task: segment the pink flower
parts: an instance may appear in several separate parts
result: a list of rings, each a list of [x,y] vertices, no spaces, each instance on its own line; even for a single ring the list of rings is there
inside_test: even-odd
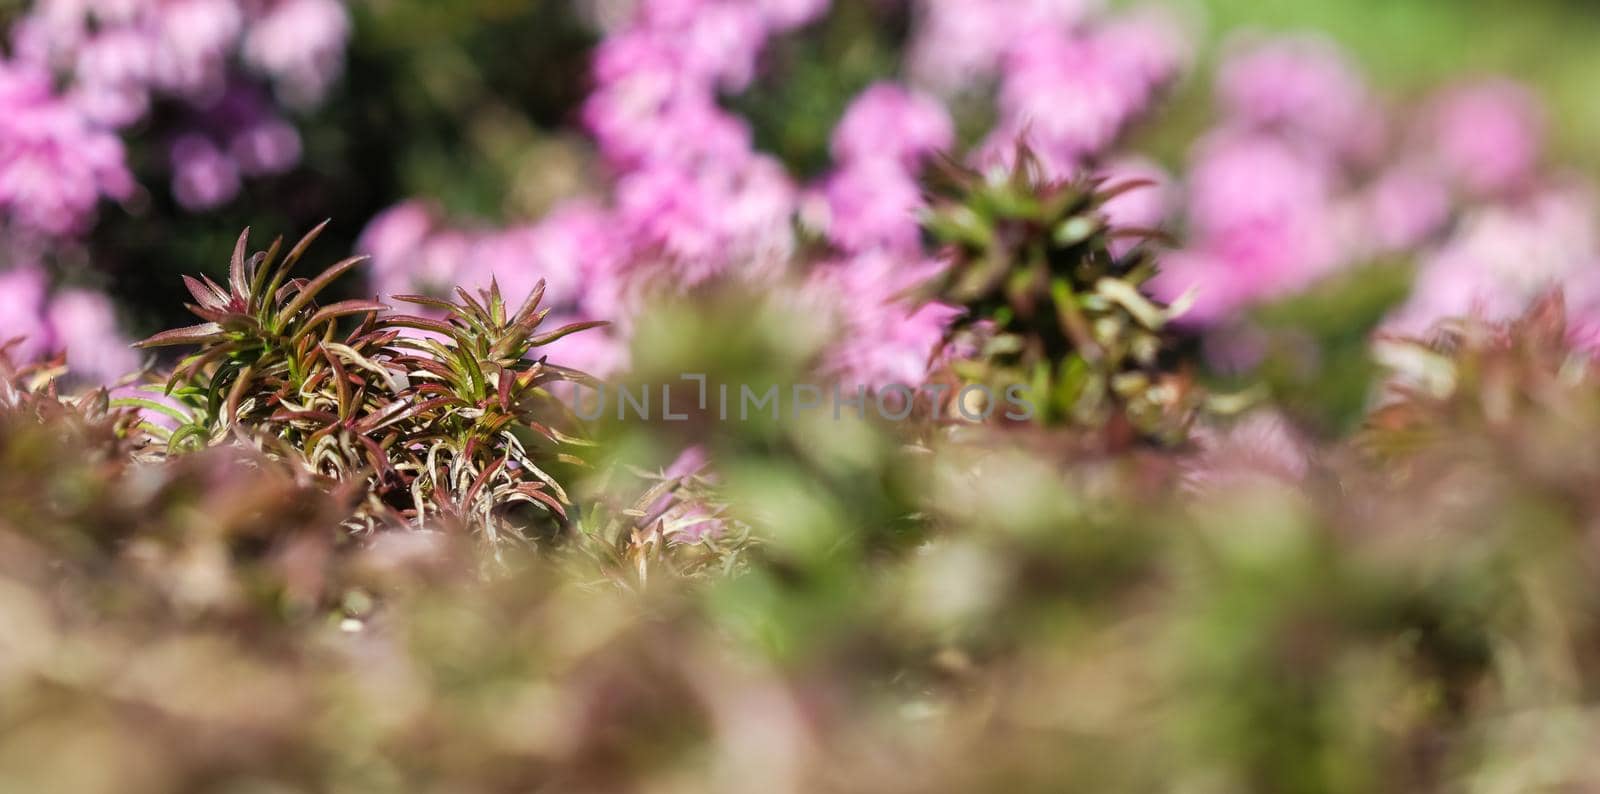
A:
[[[1188,201],[1191,238],[1188,252],[1169,252],[1151,286],[1157,296],[1170,302],[1191,291],[1196,302],[1185,321],[1200,324],[1215,322],[1248,302],[1283,295],[1305,287],[1343,261],[1345,240],[1333,202],[1333,175],[1329,162],[1270,136],[1223,131],[1202,142],[1189,178]]]
[[[1135,181],[1151,183],[1122,193],[1108,201],[1102,209],[1112,229],[1121,228],[1154,229],[1161,227],[1168,213],[1172,199],[1171,177],[1158,166],[1145,159],[1125,158],[1114,161],[1103,168],[1100,175],[1105,181],[1105,185],[1112,188]],[[1136,240],[1119,239],[1111,241],[1113,254],[1120,256],[1136,244]]]
[[[717,258],[721,237],[717,228],[721,207],[711,186],[686,169],[665,165],[659,165],[625,175],[618,182],[616,193],[618,219],[628,237],[644,250],[672,259],[694,270],[686,275],[691,282],[701,282],[719,269],[712,266],[711,261]]]
[[[751,133],[742,121],[718,108],[710,94],[697,90],[681,90],[673,86],[672,78],[642,73],[599,88],[588,98],[583,109],[584,122],[609,162],[626,170],[661,161],[688,163],[727,163],[747,157],[751,147]]]
[[[152,76],[154,56],[149,38],[126,28],[113,28],[88,41],[77,53],[76,74],[77,84],[73,94],[75,104],[94,122],[108,126],[124,126],[143,116],[149,105],[148,83]]]
[[[685,55],[692,74],[703,76],[707,82],[729,92],[739,92],[747,88],[754,76],[757,58],[765,43],[768,33],[762,9],[749,2],[717,2],[705,4],[682,31],[675,31],[672,45]]]
[[[1510,81],[1496,80],[1452,88],[1434,100],[1427,114],[1426,137],[1421,143],[1435,156],[1442,171],[1470,192],[1485,195],[1501,194],[1530,183],[1538,163],[1544,126],[1538,103],[1527,90]]]
[[[616,191],[616,214],[621,229],[633,243],[639,259],[656,261],[669,266],[667,271],[678,286],[691,286],[724,272],[730,265],[753,265],[765,273],[792,250],[791,218],[795,207],[794,189],[780,166],[766,158],[754,158],[740,170],[706,169],[697,173],[664,164],[628,174],[619,179]]]
[[[1367,188],[1361,200],[1365,228],[1369,229],[1379,251],[1394,251],[1407,249],[1418,245],[1443,228],[1451,212],[1450,192],[1445,184],[1422,168],[1400,166],[1384,172]]]
[[[1006,161],[1018,139],[1025,139],[1049,171],[1062,178],[1076,171],[1088,156],[1106,150],[1129,122],[1146,109],[1156,85],[1150,81],[1152,67],[1139,57],[1123,58],[1092,36],[1068,34],[1058,30],[1043,28],[1023,33],[1006,58],[998,105],[1000,121],[985,143],[985,159]]]
[[[1036,31],[1062,32],[1073,30],[1100,4],[1097,0],[923,0],[918,5],[921,22],[914,32],[908,57],[911,73],[918,83],[947,94],[967,89],[994,75],[1006,51],[1019,45],[1019,39],[1025,34]]]
[[[1319,37],[1293,36],[1257,42],[1228,59],[1218,70],[1217,89],[1223,108],[1244,124],[1277,128],[1340,153],[1359,151],[1368,146],[1376,117],[1363,79],[1335,45]]]
[[[812,222],[824,231],[829,241],[845,251],[855,252],[883,248],[898,251],[914,251],[921,245],[917,213],[924,203],[920,187],[914,177],[893,161],[874,159],[852,163],[830,174],[822,185]]]
[[[301,106],[318,102],[341,70],[346,39],[349,33],[350,21],[343,4],[337,0],[277,0],[267,13],[250,27],[243,45],[245,61],[274,79],[280,96],[287,102]]]
[[[219,92],[225,83],[224,66],[227,55],[232,51],[244,26],[243,15],[236,2],[229,0],[171,0],[152,9],[154,30],[154,72],[157,85],[168,91],[193,98]]]
[[[81,112],[51,92],[47,75],[32,68],[0,61],[0,210],[25,230],[56,236],[78,233],[89,226],[101,196],[121,199],[130,196],[135,185],[124,164],[122,144],[116,136],[92,124]]]
[[[755,0],[762,12],[767,25],[775,31],[785,31],[802,26],[816,19],[826,11],[830,0]]]
[[[1530,301],[1554,287],[1563,287],[1573,316],[1600,310],[1600,245],[1594,229],[1595,199],[1587,189],[1547,190],[1514,204],[1481,208],[1463,218],[1455,235],[1422,261],[1410,301],[1394,317],[1390,329],[1406,333],[1422,333],[1442,319],[1472,313],[1492,321],[1507,320],[1521,313]]]
[[[138,365],[138,355],[130,346],[130,340],[123,336],[117,326],[111,301],[104,294],[82,289],[68,289],[57,293],[50,302],[46,317],[54,334],[55,346],[65,352],[69,369],[74,376],[96,383],[109,383],[134,371]]]
[[[1306,215],[1322,213],[1332,194],[1335,180],[1330,162],[1269,136],[1224,131],[1200,142],[1188,180],[1188,202],[1190,221],[1199,237],[1215,237],[1242,230],[1291,224]]]
[[[301,158],[301,138],[294,126],[279,118],[269,118],[248,126],[234,133],[229,142],[229,154],[242,173],[248,176],[256,176],[281,173],[293,168]]]
[[[869,87],[855,98],[832,133],[832,154],[837,162],[844,163],[881,157],[895,160],[912,167],[930,154],[952,149],[955,140],[954,125],[943,105],[937,100],[924,94],[913,92],[893,83],[881,82]]]
[[[1191,58],[1189,35],[1180,20],[1164,7],[1147,6],[1112,17],[1091,33],[1094,44],[1104,58],[1111,62],[1116,70],[1150,90],[1175,80]]]
[[[43,313],[48,279],[43,270],[33,266],[22,266],[0,273],[0,345],[20,340],[9,352],[13,360],[20,363],[30,361],[47,352],[53,344]]]
[[[172,186],[173,194],[180,204],[190,211],[200,211],[213,208],[232,200],[240,190],[240,177],[236,165],[206,137],[192,133],[181,136],[172,144],[171,153],[173,173]]]
[[[357,241],[355,250],[370,257],[369,272],[375,289],[384,295],[409,291],[407,280],[417,252],[433,230],[434,220],[431,212],[424,202],[412,200],[394,206],[382,212],[370,221]]]
[[[940,267],[931,261],[911,261],[887,252],[877,251],[822,265],[813,274],[806,288],[805,298],[832,313],[839,330],[837,343],[827,353],[825,367],[827,374],[837,378],[847,390],[860,384],[875,389],[895,383],[916,387],[925,381],[930,363],[951,321],[960,313],[959,309],[935,303],[916,305],[906,294]]]

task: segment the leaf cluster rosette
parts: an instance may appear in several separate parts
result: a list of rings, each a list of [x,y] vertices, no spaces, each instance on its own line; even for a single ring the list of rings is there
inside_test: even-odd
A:
[[[569,498],[551,468],[580,462],[566,449],[579,444],[569,412],[550,390],[554,382],[586,380],[584,374],[551,364],[537,352],[561,337],[601,323],[579,323],[545,331],[541,281],[518,307],[508,304],[496,283],[475,295],[458,287],[452,301],[417,295],[395,295],[392,299],[418,307],[416,314],[397,313],[377,300],[353,299],[320,305],[316,299],[364,258],[346,258],[309,279],[290,276],[324,223],[280,256],[281,238],[264,251],[247,256],[249,231],[242,234],[233,252],[226,286],[204,277],[183,279],[195,301],[187,306],[203,323],[159,333],[139,343],[139,347],[192,346],[196,348],[150,389],[155,394],[125,400],[167,421],[146,423],[166,456],[225,443],[243,443],[299,465],[335,483],[363,483],[366,493],[350,522],[355,527],[406,526],[480,532],[491,541],[525,537],[542,521],[565,519]]]
[[[1179,311],[1151,298],[1141,289],[1157,271],[1152,243],[1162,238],[1156,229],[1114,228],[1103,211],[1108,200],[1149,184],[1135,179],[1110,184],[1099,178],[1051,179],[1027,148],[1021,148],[1012,168],[981,173],[947,162],[933,181],[933,201],[923,220],[926,233],[944,248],[948,266],[925,287],[923,297],[966,309],[952,327],[951,338],[973,344],[975,355],[951,364],[955,374],[965,382],[1024,389],[1036,407],[1036,422],[1103,431],[1108,438],[1182,439],[1197,400],[1189,373],[1173,363],[1174,338],[1169,325]]]

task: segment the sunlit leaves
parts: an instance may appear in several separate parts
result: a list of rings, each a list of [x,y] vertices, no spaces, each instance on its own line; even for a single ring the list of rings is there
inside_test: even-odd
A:
[[[496,283],[476,294],[458,288],[454,301],[408,295],[395,298],[419,307],[418,314],[392,313],[384,302],[360,298],[319,305],[316,299],[365,260],[349,257],[307,279],[291,274],[323,227],[319,226],[278,259],[281,239],[264,252],[248,256],[248,229],[230,258],[228,285],[186,277],[185,284],[196,302],[188,307],[205,323],[160,333],[140,343],[142,347],[194,346],[197,351],[183,359],[157,384],[163,396],[129,398],[125,405],[155,412],[177,426],[154,428],[169,455],[222,443],[245,443],[297,462],[332,482],[364,482],[368,495],[350,521],[355,527],[418,526],[480,532],[489,539],[524,537],[531,526],[566,515],[568,495],[546,468],[548,461],[573,459],[557,450],[571,439],[567,412],[547,386],[578,375],[533,357],[537,348],[597,323],[542,330],[542,283],[512,312]]]

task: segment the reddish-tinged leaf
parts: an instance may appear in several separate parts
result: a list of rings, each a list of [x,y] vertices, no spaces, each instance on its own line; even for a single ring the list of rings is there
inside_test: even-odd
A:
[[[321,308],[311,317],[307,323],[295,336],[296,340],[322,323],[336,318],[356,314],[370,314],[388,309],[388,305],[372,300],[364,300],[357,299],[337,302]]]
[[[456,330],[448,324],[440,321],[414,315],[396,314],[390,314],[381,318],[381,323],[386,326],[400,326],[429,331],[449,336]]]
[[[542,483],[530,483],[518,486],[515,491],[536,500],[549,508],[562,518],[566,518],[566,510],[560,501],[550,494],[543,490]]]
[[[165,331],[133,344],[137,349],[188,344],[197,344],[219,338],[223,330],[217,323],[209,322]]]
[[[494,474],[507,463],[508,456],[502,456],[494,461],[481,472],[468,489],[462,501],[462,505],[471,505],[482,488]]]
[[[265,253],[260,254],[253,267],[250,280],[250,296],[255,297],[263,295],[262,291],[265,286],[265,280],[276,261],[284,239],[278,235]]]
[[[331,222],[331,218],[323,221],[312,229],[293,246],[284,261],[285,268],[292,268],[299,260],[310,246]]]
[[[389,479],[394,473],[388,454],[377,443],[363,435],[358,437],[361,444],[366,448],[370,465],[376,470],[380,479]]]
[[[585,321],[570,324],[543,335],[537,336],[530,340],[530,344],[535,347],[544,346],[571,334],[590,329],[610,325],[608,321]]]
[[[532,317],[537,310],[546,290],[546,281],[542,277],[535,285],[514,317],[514,323],[520,323]]]
[[[279,328],[314,299],[314,297],[342,275],[368,259],[366,256],[358,256],[343,260],[330,267],[300,288],[299,292],[277,315],[277,324]]]
[[[329,364],[333,373],[332,381],[337,393],[340,418],[346,418],[350,416],[351,402],[351,394],[349,390],[349,380],[344,367],[338,356],[325,348],[320,348],[324,358]]]
[[[436,309],[446,312],[453,312],[458,308],[448,301],[428,296],[413,294],[400,294],[390,296],[393,300]]]
[[[226,401],[226,413],[231,423],[237,423],[238,408],[242,401],[245,389],[249,383],[253,374],[253,366],[246,365],[236,374],[234,383],[230,389]]]
[[[229,287],[230,293],[235,300],[242,302],[245,298],[246,283],[245,266],[250,228],[246,227],[237,240],[229,265]]]
[[[219,287],[208,280],[203,281],[184,274],[181,278],[183,283],[199,305],[213,309],[226,307],[229,303],[227,295],[221,292]]]
[[[458,286],[454,289],[456,294],[466,306],[470,308],[476,316],[485,318],[489,317],[489,313],[487,309],[464,288]]]

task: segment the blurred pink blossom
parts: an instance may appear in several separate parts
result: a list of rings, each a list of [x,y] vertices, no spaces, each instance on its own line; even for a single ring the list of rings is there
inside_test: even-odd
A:
[[[846,251],[855,252],[881,248],[912,253],[921,244],[917,213],[924,203],[922,193],[916,178],[895,161],[872,159],[848,164],[826,177],[813,201],[809,202],[808,221],[822,230],[830,242]]]
[[[345,43],[350,27],[348,13],[340,0],[275,0],[264,14],[252,23],[246,35],[243,46],[244,60],[275,80],[281,98],[291,104],[304,106],[319,101],[342,68]]]
[[[1202,324],[1219,320],[1247,302],[1278,296],[1304,288],[1342,262],[1346,243],[1334,206],[1334,176],[1330,162],[1269,135],[1225,130],[1200,143],[1186,187],[1190,237],[1186,251],[1169,253],[1151,287],[1158,296],[1170,301],[1192,291],[1195,302],[1185,321]]]
[[[193,97],[220,91],[225,82],[225,60],[236,44],[244,25],[244,14],[236,0],[172,0],[147,6],[149,17],[141,20],[140,29],[147,30],[153,35],[155,56],[154,73],[157,84],[168,92]]]
[[[48,75],[32,67],[0,60],[0,210],[26,231],[58,236],[78,233],[89,227],[101,196],[124,200],[132,194],[135,185],[124,163],[122,144],[115,135],[91,123],[80,111],[52,92]]]
[[[78,81],[73,94],[74,103],[94,122],[111,127],[120,127],[131,123],[145,114],[149,105],[148,85],[153,75],[155,54],[148,37],[127,29],[113,28],[92,38],[78,51],[75,72]]]
[[[1134,188],[1112,198],[1102,208],[1108,223],[1113,228],[1159,229],[1171,210],[1173,188],[1170,175],[1153,162],[1139,158],[1122,158],[1105,165],[1098,174],[1106,186],[1111,188],[1137,181],[1150,183]],[[1136,240],[1118,239],[1111,242],[1113,254],[1120,256],[1137,244]]]
[[[1450,88],[1435,99],[1428,110],[1423,146],[1432,153],[1443,172],[1471,193],[1486,195],[1500,194],[1530,184],[1538,163],[1544,126],[1538,104],[1526,89],[1508,80],[1493,80]]]
[[[1424,169],[1413,166],[1401,165],[1382,173],[1366,189],[1362,198],[1362,224],[1369,230],[1378,251],[1389,252],[1411,248],[1425,241],[1444,227],[1451,213],[1451,199],[1448,186]]]
[[[1114,69],[1130,80],[1141,84],[1147,91],[1157,88],[1176,79],[1192,58],[1191,34],[1181,19],[1164,7],[1142,6],[1108,17],[1091,34],[1094,45],[1104,58],[1114,64]]]
[[[384,295],[414,291],[409,284],[409,272],[413,264],[413,257],[432,231],[434,224],[432,213],[423,201],[412,200],[391,207],[369,221],[356,243],[356,251],[369,256],[369,278],[375,290]]]
[[[940,267],[932,261],[907,262],[904,257],[882,251],[875,251],[821,265],[813,273],[805,291],[808,299],[833,315],[838,329],[838,342],[829,349],[825,369],[848,390],[858,385],[877,388],[897,383],[916,387],[925,381],[932,358],[959,309],[935,303],[918,306],[906,294]]]
[[[889,82],[880,82],[869,87],[854,99],[833,131],[831,149],[835,161],[843,163],[883,157],[914,165],[933,153],[950,150],[955,140],[954,126],[945,107],[936,99]]]
[[[234,162],[206,137],[193,133],[180,136],[171,147],[173,196],[188,210],[197,211],[214,208],[230,201],[237,195],[240,188],[240,178],[238,169]]]
[[[769,27],[775,31],[786,31],[807,24],[825,13],[829,5],[829,0],[756,0]]]
[[[301,139],[295,127],[282,119],[272,118],[248,126],[233,134],[229,142],[228,153],[242,173],[248,176],[256,176],[281,173],[290,169],[299,162],[301,154]]]
[[[16,340],[17,344],[9,350],[14,361],[22,362],[29,361],[47,352],[51,346],[51,340],[43,313],[46,297],[48,277],[39,267],[24,265],[0,273],[0,344],[6,344]]]
[[[135,370],[139,362],[137,353],[131,347],[131,341],[119,332],[111,300],[102,293],[81,289],[69,289],[58,292],[51,300],[45,316],[53,335],[54,346],[65,353],[70,371],[77,377],[98,383],[109,383]]]
[[[351,23],[341,0],[33,0],[11,25],[12,57],[0,70],[37,72],[41,95],[54,97],[52,82],[59,83],[64,100],[76,113],[55,109],[49,122],[34,114],[25,124],[9,100],[1,109],[21,134],[13,130],[0,163],[16,180],[45,185],[29,187],[43,198],[24,210],[0,204],[11,217],[59,236],[88,229],[86,182],[102,181],[97,192],[119,197],[133,191],[113,129],[132,125],[147,113],[154,96],[177,98],[196,115],[191,126],[216,142],[208,146],[186,143],[173,162],[172,182],[180,204],[202,211],[230,199],[241,175],[277,174],[291,167],[300,157],[300,142],[292,127],[261,100],[240,104],[238,87],[249,82],[240,66],[249,66],[273,82],[282,98],[300,104],[318,101],[340,69]],[[79,138],[80,157],[52,159],[37,152],[18,154],[18,148],[37,148],[41,139]],[[34,113],[59,103],[34,101]]]
[[[1415,334],[1423,333],[1440,320],[1472,313],[1490,320],[1508,320],[1521,313],[1532,300],[1552,288],[1563,287],[1572,317],[1600,317],[1600,246],[1594,226],[1596,202],[1589,189],[1570,187],[1547,190],[1510,204],[1484,207],[1466,214],[1457,233],[1421,262],[1411,300],[1394,316],[1389,330]]]
[[[1362,77],[1334,44],[1318,36],[1303,35],[1278,37],[1249,44],[1223,63],[1217,74],[1217,90],[1224,110],[1237,122],[1254,126],[1272,127],[1344,155],[1371,149],[1374,134],[1381,131],[1380,120]]]
[[[1147,89],[1109,59],[1088,39],[1046,29],[1029,32],[1006,61],[998,102],[1000,120],[984,147],[990,152],[1006,156],[1017,139],[1025,139],[1053,175],[1065,177],[1075,172],[1087,156],[1109,146],[1126,123],[1143,108]]]
[[[908,54],[909,70],[917,83],[944,94],[948,94],[971,88],[995,75],[1007,50],[1018,45],[1019,37],[1031,31],[1065,32],[1073,30],[1102,4],[1098,0],[920,0],[917,4],[919,23],[914,31]]]

